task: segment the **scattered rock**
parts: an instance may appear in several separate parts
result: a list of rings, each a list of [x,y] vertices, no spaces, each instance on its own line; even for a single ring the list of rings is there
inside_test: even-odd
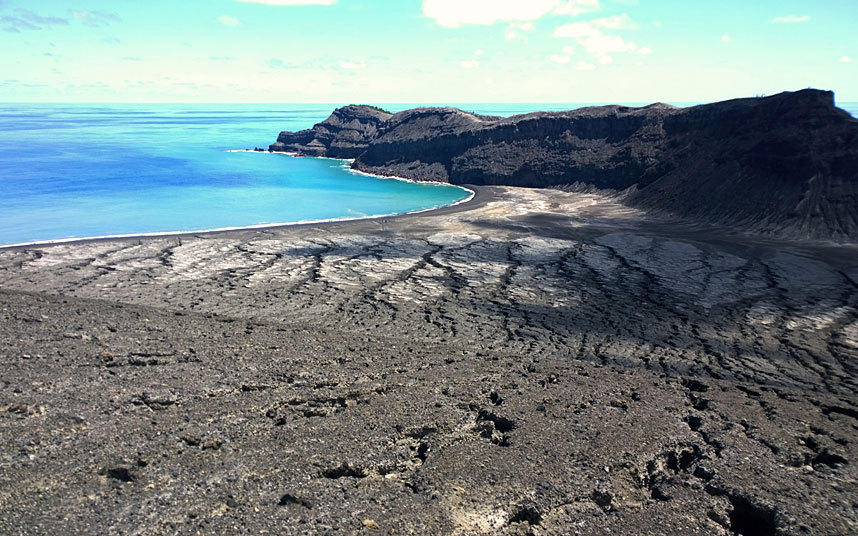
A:
[[[380,530],[380,528],[379,524],[375,521],[371,519],[364,519],[362,522],[363,526],[369,530],[375,531],[376,530]]]
[[[313,505],[308,501],[289,493],[284,493],[281,497],[278,504],[281,506],[296,505],[304,508],[311,509]]]

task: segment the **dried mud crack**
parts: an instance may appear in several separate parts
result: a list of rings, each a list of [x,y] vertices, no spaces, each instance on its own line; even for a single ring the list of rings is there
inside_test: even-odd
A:
[[[394,219],[179,237],[129,239],[0,250],[0,534],[534,534],[848,534],[858,532],[858,384],[858,256],[854,247],[766,240],[656,221],[600,195],[482,187],[475,201],[461,207]]]

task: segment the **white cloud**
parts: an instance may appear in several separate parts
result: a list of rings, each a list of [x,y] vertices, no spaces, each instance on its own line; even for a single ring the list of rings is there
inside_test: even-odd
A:
[[[561,54],[554,54],[549,57],[550,61],[561,64],[566,64],[571,61],[571,57],[575,52],[575,48],[571,46],[563,46]]]
[[[597,26],[608,29],[627,29],[636,27],[635,23],[632,20],[625,12],[620,15],[613,16],[593,20],[595,21],[589,21]]]
[[[638,47],[635,43],[627,41],[622,36],[606,34],[603,30],[614,30],[634,28],[634,23],[630,17],[625,14],[582,22],[576,22],[560,26],[555,29],[553,36],[557,38],[573,38],[577,43],[602,64],[608,64],[613,61],[612,54],[637,51]]]
[[[590,63],[583,61],[579,61],[575,64],[575,68],[578,70],[587,71],[596,69],[596,66]]]
[[[422,0],[422,11],[424,16],[433,19],[441,26],[453,28],[465,25],[490,25],[500,22],[524,22],[536,20],[552,13],[560,15],[574,15],[598,9],[598,0],[530,0],[526,2],[519,0]],[[515,34],[515,28],[510,28],[506,35]]]
[[[800,23],[809,21],[810,17],[806,15],[801,16],[795,15],[790,15],[786,16],[782,16],[773,18],[772,21],[774,23],[784,23],[788,24],[793,23]]]
[[[843,56],[838,59],[838,62],[843,63],[852,63],[853,61],[853,59],[851,57],[847,56]]]
[[[347,70],[353,70],[351,71],[361,70],[366,67],[366,63],[362,61],[361,62],[345,61],[340,61],[339,64],[340,68]]]
[[[563,25],[556,28],[554,32],[554,37],[564,37],[577,38],[586,37],[597,33],[601,33],[601,29],[623,29],[634,28],[635,26],[632,20],[627,14],[623,14],[615,16],[596,19],[584,22],[577,22]]]
[[[599,4],[598,0],[570,0],[557,8],[552,12],[559,15],[567,15],[576,16],[588,12],[599,10]]]
[[[543,17],[558,5],[556,0],[533,0],[529,2],[522,2],[518,0],[423,0],[422,9],[424,15],[435,20],[439,25],[451,28],[469,24],[484,25],[490,25],[500,21],[531,21]]]
[[[534,27],[533,23],[529,22],[525,22],[523,23],[512,23],[508,26],[505,34],[505,38],[510,41],[520,39],[526,39],[524,33],[533,31]]]
[[[481,61],[477,60],[466,60],[460,62],[461,67],[465,69],[473,69],[479,67]]]
[[[222,25],[230,27],[234,27],[240,25],[240,21],[236,18],[228,15],[220,15],[217,19]]]
[[[338,0],[237,0],[235,1],[246,3],[256,3],[268,5],[281,6],[310,5],[333,5]]]
[[[484,53],[485,52],[481,49],[477,49],[475,52],[475,56],[482,56]]]
[[[637,53],[644,55],[649,55],[653,53],[653,50],[649,47],[642,47],[636,51],[639,52]]]
[[[726,34],[723,34],[720,39],[722,40],[720,41],[727,43],[727,42],[731,42],[732,40],[730,36]]]

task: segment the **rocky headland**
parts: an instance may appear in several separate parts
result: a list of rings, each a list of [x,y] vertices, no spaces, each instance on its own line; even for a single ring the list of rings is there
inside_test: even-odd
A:
[[[739,99],[685,108],[656,103],[647,107],[603,106],[560,112],[538,112],[505,118],[477,115],[453,108],[419,108],[392,114],[371,106],[348,106],[335,110],[329,118],[306,131],[281,133],[269,150],[307,155],[354,159],[353,168],[376,174],[463,184],[539,187],[585,187],[624,192],[624,203],[659,214],[779,236],[853,241],[858,239],[858,120],[835,106],[833,92],[809,89],[766,97]]]

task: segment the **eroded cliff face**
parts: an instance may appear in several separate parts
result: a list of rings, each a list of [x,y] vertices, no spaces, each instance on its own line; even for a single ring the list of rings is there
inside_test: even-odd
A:
[[[369,142],[377,135],[378,127],[393,114],[371,106],[359,105],[351,105],[334,110],[329,118],[310,129],[297,132],[281,132],[276,142],[269,147],[271,151],[290,152],[308,156],[324,156],[336,158],[355,158],[365,150]]]
[[[602,106],[562,112],[540,112],[504,118],[476,115],[453,108],[420,108],[391,115],[370,107],[351,106],[336,110],[329,119],[304,132],[282,133],[270,150],[295,152],[304,155],[355,158],[354,167],[365,172],[463,184],[489,184],[537,187],[583,184],[601,189],[626,190],[626,202],[655,212],[784,236],[846,240],[858,239],[858,120],[834,106],[834,93],[810,89],[760,98],[738,99],[684,109],[658,103],[646,107]]]

